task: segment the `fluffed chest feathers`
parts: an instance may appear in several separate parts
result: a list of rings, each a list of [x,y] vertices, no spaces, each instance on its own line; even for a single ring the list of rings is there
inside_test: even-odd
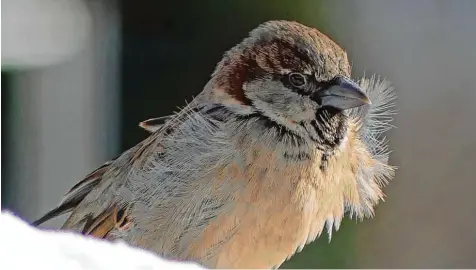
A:
[[[343,145],[328,157],[326,169],[321,168],[323,153],[317,149],[310,151],[310,158],[300,160],[286,159],[281,148],[255,147],[243,148],[241,159],[235,157],[235,161],[224,167],[216,181],[235,181],[241,186],[234,197],[233,210],[227,213],[226,217],[217,219],[209,228],[217,235],[223,234],[216,228],[237,228],[218,256],[204,263],[216,267],[233,265],[240,268],[268,268],[281,265],[291,254],[299,251],[308,243],[313,241],[325,228],[330,235],[334,226],[337,230],[347,208],[361,209],[361,197],[368,194],[362,194],[357,178],[359,173],[358,164],[369,157],[351,129]],[[261,258],[259,263],[250,259],[257,257]],[[245,243],[255,243],[251,246]]]

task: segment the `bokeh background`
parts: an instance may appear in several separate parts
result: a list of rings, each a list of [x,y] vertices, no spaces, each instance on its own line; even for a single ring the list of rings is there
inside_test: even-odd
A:
[[[248,31],[270,18],[294,20],[319,28],[347,50],[352,61],[354,78],[377,73],[393,82],[398,96],[397,105],[399,112],[394,123],[398,128],[388,133],[392,149],[391,162],[399,167],[396,179],[388,186],[386,202],[378,206],[376,218],[360,223],[347,219],[330,244],[324,236],[293,258],[281,268],[476,268],[476,0],[399,0],[222,1],[88,0],[2,0],[2,165],[1,170],[2,208],[11,210],[30,222],[57,204],[62,196],[73,184],[90,171],[147,136],[137,125],[142,120],[171,113],[201,91],[221,54],[245,37]],[[47,223],[44,227],[55,228],[61,224],[65,217]]]

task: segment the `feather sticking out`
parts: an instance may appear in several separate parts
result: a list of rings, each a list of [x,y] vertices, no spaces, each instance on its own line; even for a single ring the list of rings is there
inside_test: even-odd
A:
[[[169,116],[165,116],[154,118],[148,119],[139,123],[139,126],[147,131],[151,133],[153,133],[161,128],[167,120],[168,120],[173,116],[167,115]]]
[[[369,78],[362,78],[359,83],[364,92],[368,95],[373,104],[369,107],[362,107],[356,108],[351,111],[350,116],[357,119],[361,119],[361,126],[359,131],[362,139],[373,155],[379,160],[383,160],[387,158],[389,153],[386,139],[383,135],[385,132],[394,127],[391,123],[394,116],[397,112],[395,108],[395,101],[396,97],[393,86],[386,79],[381,79],[377,76],[374,75]]]
[[[362,220],[365,217],[371,217],[374,213],[373,206],[379,200],[383,200],[383,194],[380,189],[375,187],[382,187],[392,178],[396,167],[392,166],[388,164],[389,152],[387,140],[384,133],[393,127],[392,122],[394,115],[398,112],[394,109],[396,96],[393,87],[389,82],[374,75],[369,78],[362,78],[359,83],[364,92],[367,94],[372,102],[372,106],[361,107],[351,110],[349,117],[353,119],[357,120],[359,126],[358,131],[362,141],[375,161],[371,166],[359,166],[356,180],[360,187],[362,197],[358,206],[346,205],[346,211],[349,212],[351,218],[355,217]]]
[[[331,242],[333,229],[334,223],[334,217],[330,216],[326,221],[325,225],[327,230],[329,244]]]

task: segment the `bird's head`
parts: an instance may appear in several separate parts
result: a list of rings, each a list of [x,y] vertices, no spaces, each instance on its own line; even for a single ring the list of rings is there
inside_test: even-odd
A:
[[[247,38],[226,53],[218,65],[212,77],[214,96],[226,104],[239,105],[261,114],[273,121],[297,133],[311,133],[321,143],[335,144],[335,136],[342,137],[346,127],[346,116],[344,111],[370,103],[369,99],[359,86],[350,79],[350,65],[345,51],[325,35],[314,29],[295,22],[283,21],[269,21],[252,30]]]

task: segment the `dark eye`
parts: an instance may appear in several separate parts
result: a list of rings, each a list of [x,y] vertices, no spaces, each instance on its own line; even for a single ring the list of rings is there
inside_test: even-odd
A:
[[[289,83],[295,87],[301,88],[305,86],[307,83],[306,77],[302,74],[298,73],[291,73],[287,76],[289,76]]]

